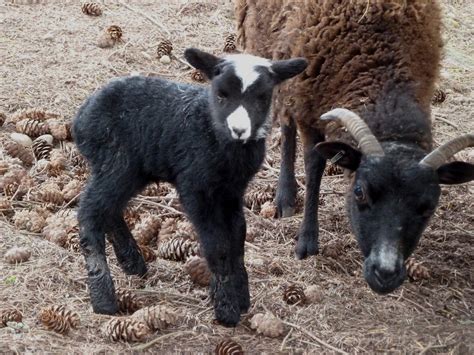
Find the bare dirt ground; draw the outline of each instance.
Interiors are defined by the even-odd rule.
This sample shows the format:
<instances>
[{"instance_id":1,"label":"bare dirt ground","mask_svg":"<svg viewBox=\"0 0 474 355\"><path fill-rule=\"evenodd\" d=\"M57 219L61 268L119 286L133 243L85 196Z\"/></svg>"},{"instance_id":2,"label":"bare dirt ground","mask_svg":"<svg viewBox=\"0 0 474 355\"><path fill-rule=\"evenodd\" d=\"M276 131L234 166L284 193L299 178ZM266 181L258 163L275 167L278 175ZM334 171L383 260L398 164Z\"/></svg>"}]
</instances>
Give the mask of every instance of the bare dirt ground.
<instances>
[{"instance_id":1,"label":"bare dirt ground","mask_svg":"<svg viewBox=\"0 0 474 355\"><path fill-rule=\"evenodd\" d=\"M153 335L145 341L161 338L153 344L111 343L98 329L109 317L94 314L90 308L83 257L77 252L60 247L38 234L17 229L9 212L0 213L0 256L14 245L31 247L33 257L27 262L13 266L0 259L0 306L13 306L23 313L23 328L15 329L11 326L0 328L0 353L125 353L141 347L152 353L210 353L222 338L231 337L241 344L246 353L334 353L326 344L350 353L368 352L473 354L474 350L474 187L472 183L454 187L444 187L439 207L414 256L430 270L431 278L417 282L408 282L388 296L378 296L371 291L361 276L362 259L349 228L343 201L345 185L341 174L324 177L320 205L321 255L302 261L293 258L294 237L301 219L301 202L297 216L283 220L268 219L259 215L259 203L247 211L248 225L257 230L256 238L247 244L246 257L251 287L252 307L237 328L229 329L213 324L213 312L206 297L206 290L192 284L181 263L159 259L150 264L150 275L145 281L124 276L111 253L110 266L117 285L135 292L147 305L164 304L178 310L182 317L180 324ZM20 109L41 107L60 114L65 121L70 119L85 98L111 78L136 72L157 74L180 81L190 81L190 69L180 61L184 48L194 46L220 54L226 34L233 31L232 3L223 0L205 4L183 0L135 1L126 6L108 0L101 17L88 17L81 12L79 2L39 1L44 4L26 5L14 0L0 4L0 110L10 116ZM447 100L433 109L435 140L440 144L464 132L473 132L474 6L470 1L443 0L445 49L440 87L447 93ZM278 128L274 129L269 145L267 162L250 187L248 194L250 200L273 198L279 167ZM41 307L62 303L80 314L81 326L67 335L61 335L47 330L38 323L37 315ZM253 314L267 311L287 322L284 336L274 339L258 335L249 326L249 319ZM321 301L312 304L290 306L282 300L283 289L290 284L321 287ZM162 217L185 218L165 208L160 197L141 197L132 202L135 207ZM96 47L97 35L113 23L122 27L125 41L107 50ZM163 65L155 57L156 46L163 38L170 38L174 47L171 65ZM40 207L38 202L12 200L13 212ZM280 265L284 273L277 277L268 271L268 264L273 261ZM0 160L9 159L3 148L8 133L0 131ZM474 151L460 153L459 158L474 162ZM299 182L304 182L300 158L297 172ZM66 207L62 206L47 206L53 213ZM38 184L45 178L35 174ZM76 208L73 200L66 208Z\"/></svg>"}]
</instances>

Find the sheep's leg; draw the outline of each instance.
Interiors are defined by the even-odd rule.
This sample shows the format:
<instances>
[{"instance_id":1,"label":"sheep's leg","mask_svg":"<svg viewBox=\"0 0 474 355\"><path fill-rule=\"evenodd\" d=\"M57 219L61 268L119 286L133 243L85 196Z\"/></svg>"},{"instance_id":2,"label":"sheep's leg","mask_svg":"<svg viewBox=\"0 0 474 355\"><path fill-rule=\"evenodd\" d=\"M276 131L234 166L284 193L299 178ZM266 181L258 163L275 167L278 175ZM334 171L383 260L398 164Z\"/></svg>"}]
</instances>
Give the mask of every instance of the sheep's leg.
<instances>
[{"instance_id":1,"label":"sheep's leg","mask_svg":"<svg viewBox=\"0 0 474 355\"><path fill-rule=\"evenodd\" d=\"M243 246L245 235L245 224L242 225L243 215L242 203L238 198L233 199L229 198L230 193L221 191L211 198L204 197L205 193L184 193L180 192L182 204L198 232L203 252L212 274L210 291L214 301L214 310L217 321L225 326L234 326L239 322L241 310L245 311L249 305L248 282L243 259Z\"/></svg>"},{"instance_id":2,"label":"sheep's leg","mask_svg":"<svg viewBox=\"0 0 474 355\"><path fill-rule=\"evenodd\" d=\"M281 165L276 196L276 200L278 217L288 217L293 215L295 210L295 204L297 189L297 185L294 171L296 147L296 126L292 118L289 118L288 122L281 121Z\"/></svg>"},{"instance_id":3,"label":"sheep's leg","mask_svg":"<svg viewBox=\"0 0 474 355\"><path fill-rule=\"evenodd\" d=\"M320 185L326 162L324 158L314 149L315 144L324 140L324 137L319 134L316 130L306 129L302 133L302 138L304 146L305 177L306 181L305 201L303 222L298 233L298 239L296 249L296 255L298 259L302 259L310 255L317 255L319 246L318 239L319 228L318 223L318 206Z\"/></svg>"},{"instance_id":4,"label":"sheep's leg","mask_svg":"<svg viewBox=\"0 0 474 355\"><path fill-rule=\"evenodd\" d=\"M78 215L80 230L80 239L88 273L91 301L95 313L113 314L118 311L113 283L107 263L105 253L105 233L112 235L111 240L119 260L126 271L142 275L146 272L146 265L134 242L125 224L126 232L120 223L121 217L122 210L134 190L129 181L130 176L121 179L119 175L110 173L106 176L92 176L89 183L82 196ZM134 181L132 177L130 181Z\"/></svg>"}]
</instances>

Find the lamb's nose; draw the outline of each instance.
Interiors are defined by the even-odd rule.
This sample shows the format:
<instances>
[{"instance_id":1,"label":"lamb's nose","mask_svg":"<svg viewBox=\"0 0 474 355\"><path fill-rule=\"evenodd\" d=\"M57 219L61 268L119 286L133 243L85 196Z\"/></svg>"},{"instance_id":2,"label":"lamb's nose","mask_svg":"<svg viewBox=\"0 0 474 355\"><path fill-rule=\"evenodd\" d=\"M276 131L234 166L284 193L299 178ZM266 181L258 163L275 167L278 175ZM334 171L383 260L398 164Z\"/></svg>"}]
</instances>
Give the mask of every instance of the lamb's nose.
<instances>
[{"instance_id":1,"label":"lamb's nose","mask_svg":"<svg viewBox=\"0 0 474 355\"><path fill-rule=\"evenodd\" d=\"M246 129L237 128L233 127L235 128L232 128L233 132L235 133L238 138L239 138L245 133Z\"/></svg>"}]
</instances>

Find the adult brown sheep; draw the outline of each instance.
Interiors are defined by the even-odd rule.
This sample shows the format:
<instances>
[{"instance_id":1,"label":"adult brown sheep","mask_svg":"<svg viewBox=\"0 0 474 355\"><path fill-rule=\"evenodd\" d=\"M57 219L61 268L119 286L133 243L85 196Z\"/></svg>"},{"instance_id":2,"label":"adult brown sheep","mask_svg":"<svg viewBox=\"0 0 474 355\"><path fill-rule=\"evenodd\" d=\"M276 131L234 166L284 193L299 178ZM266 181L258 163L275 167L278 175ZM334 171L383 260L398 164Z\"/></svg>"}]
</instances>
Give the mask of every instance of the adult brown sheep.
<instances>
[{"instance_id":1,"label":"adult brown sheep","mask_svg":"<svg viewBox=\"0 0 474 355\"><path fill-rule=\"evenodd\" d=\"M430 112L430 100L438 76L442 46L440 8L437 1L413 0L330 0L235 0L240 42L247 52L274 59L284 59L297 56L308 58L309 65L303 74L281 86L274 97L273 110L281 122L282 138L282 162L276 198L279 217L293 215L296 192L296 182L294 173L296 129L300 134L304 147L306 190L304 219L299 231L296 252L298 259L318 253L318 197L321 179L327 159L353 172L346 202L351 224L365 259L364 275L372 289L380 293L387 293L397 288L406 277L404 261L414 250L424 229L437 206L440 192L439 184L456 184L474 180L474 165L462 162L447 162L455 153L474 144L474 134L467 134L433 151Z\"/></svg>"}]
</instances>

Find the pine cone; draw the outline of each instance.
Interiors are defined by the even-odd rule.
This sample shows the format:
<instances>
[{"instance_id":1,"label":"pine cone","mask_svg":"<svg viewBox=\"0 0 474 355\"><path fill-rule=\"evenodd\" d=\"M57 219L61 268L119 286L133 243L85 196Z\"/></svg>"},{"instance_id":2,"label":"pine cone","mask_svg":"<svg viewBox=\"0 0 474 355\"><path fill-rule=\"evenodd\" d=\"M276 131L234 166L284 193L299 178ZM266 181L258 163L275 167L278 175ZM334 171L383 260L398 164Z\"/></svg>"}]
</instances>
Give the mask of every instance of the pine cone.
<instances>
[{"instance_id":1,"label":"pine cone","mask_svg":"<svg viewBox=\"0 0 474 355\"><path fill-rule=\"evenodd\" d=\"M263 187L259 186L255 186L246 194L245 199L245 204L248 208L253 210L257 207L261 207L263 205L267 202L273 201L275 192L274 187L269 184Z\"/></svg>"},{"instance_id":2,"label":"pine cone","mask_svg":"<svg viewBox=\"0 0 474 355\"><path fill-rule=\"evenodd\" d=\"M244 354L242 346L233 340L231 339L224 339L217 344L214 352L215 354L216 355L242 355Z\"/></svg>"},{"instance_id":3,"label":"pine cone","mask_svg":"<svg viewBox=\"0 0 474 355\"><path fill-rule=\"evenodd\" d=\"M152 184L148 184L141 193L142 195L147 196L159 196L160 189L158 184L156 183L150 183Z\"/></svg>"},{"instance_id":4,"label":"pine cone","mask_svg":"<svg viewBox=\"0 0 474 355\"><path fill-rule=\"evenodd\" d=\"M203 72L197 69L194 69L191 73L191 78L193 81L200 82L205 82L206 80L206 79L205 75L202 73Z\"/></svg>"},{"instance_id":5,"label":"pine cone","mask_svg":"<svg viewBox=\"0 0 474 355\"><path fill-rule=\"evenodd\" d=\"M152 331L165 329L171 325L176 325L178 321L178 315L174 310L167 307L158 305L158 306L145 307L137 311L132 315L132 319L138 322L146 324L148 328Z\"/></svg>"},{"instance_id":6,"label":"pine cone","mask_svg":"<svg viewBox=\"0 0 474 355\"><path fill-rule=\"evenodd\" d=\"M276 207L273 203L272 201L268 201L264 203L261 208L260 215L265 218L274 218L276 214Z\"/></svg>"},{"instance_id":7,"label":"pine cone","mask_svg":"<svg viewBox=\"0 0 474 355\"><path fill-rule=\"evenodd\" d=\"M160 58L166 55L169 56L170 56L173 49L172 42L166 39L165 39L158 44L157 51L157 57Z\"/></svg>"},{"instance_id":8,"label":"pine cone","mask_svg":"<svg viewBox=\"0 0 474 355\"><path fill-rule=\"evenodd\" d=\"M37 160L44 159L49 159L51 151L52 151L53 145L49 143L45 140L41 138L37 138L33 141L32 148L35 156Z\"/></svg>"},{"instance_id":9,"label":"pine cone","mask_svg":"<svg viewBox=\"0 0 474 355\"><path fill-rule=\"evenodd\" d=\"M119 311L123 313L132 313L136 311L142 307L142 303L141 302L137 297L136 295L129 291L124 289L118 289L116 292L117 302L119 307Z\"/></svg>"},{"instance_id":10,"label":"pine cone","mask_svg":"<svg viewBox=\"0 0 474 355\"><path fill-rule=\"evenodd\" d=\"M176 229L175 236L187 237L192 240L197 240L197 235L192 224L189 221L185 220L181 220L176 223Z\"/></svg>"},{"instance_id":11,"label":"pine cone","mask_svg":"<svg viewBox=\"0 0 474 355\"><path fill-rule=\"evenodd\" d=\"M84 14L91 16L101 16L102 14L102 10L99 4L97 3L91 2L87 2L83 4L82 3L81 9Z\"/></svg>"},{"instance_id":12,"label":"pine cone","mask_svg":"<svg viewBox=\"0 0 474 355\"><path fill-rule=\"evenodd\" d=\"M41 310L38 317L41 322L45 325L47 329L55 331L62 334L68 333L71 328L73 329L77 328L80 324L80 320L79 316L76 312L68 310L62 305L54 305L52 306L46 307Z\"/></svg>"},{"instance_id":13,"label":"pine cone","mask_svg":"<svg viewBox=\"0 0 474 355\"><path fill-rule=\"evenodd\" d=\"M31 255L31 252L29 248L23 247L12 247L6 252L4 256L6 261L11 264L15 264L24 262L28 261Z\"/></svg>"},{"instance_id":14,"label":"pine cone","mask_svg":"<svg viewBox=\"0 0 474 355\"><path fill-rule=\"evenodd\" d=\"M21 312L16 309L12 308L6 308L0 310L0 327L8 326L7 325L8 322L16 322L18 323L22 321L22 316Z\"/></svg>"},{"instance_id":15,"label":"pine cone","mask_svg":"<svg viewBox=\"0 0 474 355\"><path fill-rule=\"evenodd\" d=\"M282 276L284 273L283 269L280 264L277 260L274 260L270 263L269 268L270 273L276 276Z\"/></svg>"},{"instance_id":16,"label":"pine cone","mask_svg":"<svg viewBox=\"0 0 474 355\"><path fill-rule=\"evenodd\" d=\"M13 141L9 141L5 143L4 148L7 153L11 156L15 158L19 158L23 163L24 165L30 167L33 163L34 159L32 154L29 148L27 148Z\"/></svg>"},{"instance_id":17,"label":"pine cone","mask_svg":"<svg viewBox=\"0 0 474 355\"><path fill-rule=\"evenodd\" d=\"M73 252L77 253L81 252L80 239L78 235L79 234L68 234L66 240L65 244L65 248Z\"/></svg>"},{"instance_id":18,"label":"pine cone","mask_svg":"<svg viewBox=\"0 0 474 355\"><path fill-rule=\"evenodd\" d=\"M22 229L34 233L40 233L46 225L46 219L36 211L21 210L16 212L13 218L13 222L18 229Z\"/></svg>"},{"instance_id":19,"label":"pine cone","mask_svg":"<svg viewBox=\"0 0 474 355\"><path fill-rule=\"evenodd\" d=\"M189 257L193 255L199 255L199 244L196 242L184 237L175 237L171 239L160 244L158 250L158 256L164 259L176 261L185 261Z\"/></svg>"},{"instance_id":20,"label":"pine cone","mask_svg":"<svg viewBox=\"0 0 474 355\"><path fill-rule=\"evenodd\" d=\"M48 122L48 126L51 134L56 140L61 141L72 139L71 138L70 123L67 123L56 120L49 120Z\"/></svg>"},{"instance_id":21,"label":"pine cone","mask_svg":"<svg viewBox=\"0 0 474 355\"><path fill-rule=\"evenodd\" d=\"M31 196L35 201L43 202L47 203L51 203L56 206L62 205L64 201L64 196L61 190L57 184L50 182L45 182L39 186L36 190L32 191Z\"/></svg>"},{"instance_id":22,"label":"pine cone","mask_svg":"<svg viewBox=\"0 0 474 355\"><path fill-rule=\"evenodd\" d=\"M431 102L434 105L440 104L444 102L445 101L447 96L445 91L441 90L440 88L436 88L436 89L433 95Z\"/></svg>"},{"instance_id":23,"label":"pine cone","mask_svg":"<svg viewBox=\"0 0 474 355\"><path fill-rule=\"evenodd\" d=\"M3 126L3 125L5 122L7 118L5 114L2 112L0 112L0 127Z\"/></svg>"},{"instance_id":24,"label":"pine cone","mask_svg":"<svg viewBox=\"0 0 474 355\"><path fill-rule=\"evenodd\" d=\"M284 292L283 294L283 298L285 302L291 305L299 303L300 304L304 304L306 299L305 294L303 290L304 289L300 287L295 285L290 285L292 286L287 287Z\"/></svg>"},{"instance_id":25,"label":"pine cone","mask_svg":"<svg viewBox=\"0 0 474 355\"><path fill-rule=\"evenodd\" d=\"M46 220L46 226L43 230L42 233L45 239L58 245L62 247L66 247L69 235L72 234L77 235L78 231L78 222L75 213L63 214L59 212L49 217Z\"/></svg>"},{"instance_id":26,"label":"pine cone","mask_svg":"<svg viewBox=\"0 0 474 355\"><path fill-rule=\"evenodd\" d=\"M278 337L283 334L285 330L283 323L279 319L268 313L266 314L258 313L253 316L251 320L251 328L256 330L258 334L262 334L266 336L274 338Z\"/></svg>"},{"instance_id":27,"label":"pine cone","mask_svg":"<svg viewBox=\"0 0 474 355\"><path fill-rule=\"evenodd\" d=\"M123 31L122 30L119 26L115 25L111 25L113 26L108 27L107 32L111 39L117 42L122 40Z\"/></svg>"},{"instance_id":28,"label":"pine cone","mask_svg":"<svg viewBox=\"0 0 474 355\"><path fill-rule=\"evenodd\" d=\"M167 241L172 238L175 234L177 227L177 223L176 219L172 218L167 218L163 221L159 234L158 239L161 244Z\"/></svg>"},{"instance_id":29,"label":"pine cone","mask_svg":"<svg viewBox=\"0 0 474 355\"><path fill-rule=\"evenodd\" d=\"M105 324L104 331L105 335L112 341L124 341L129 342L142 340L147 336L149 332L148 328L145 324L129 318L113 318Z\"/></svg>"},{"instance_id":30,"label":"pine cone","mask_svg":"<svg viewBox=\"0 0 474 355\"><path fill-rule=\"evenodd\" d=\"M305 297L307 302L312 303L321 303L324 298L324 294L322 291L320 286L316 285L312 285L312 286L307 287L304 292Z\"/></svg>"},{"instance_id":31,"label":"pine cone","mask_svg":"<svg viewBox=\"0 0 474 355\"><path fill-rule=\"evenodd\" d=\"M29 119L40 121L44 121L51 118L59 117L59 115L55 113L49 112L41 108L32 108L30 109L26 109L20 110L16 112L15 113L12 118L11 121L16 123L17 122L22 120Z\"/></svg>"},{"instance_id":32,"label":"pine cone","mask_svg":"<svg viewBox=\"0 0 474 355\"><path fill-rule=\"evenodd\" d=\"M140 219L140 208L132 206L127 206L127 207L124 212L124 218L129 228L134 228L137 224ZM137 242L141 243L141 242L138 236L139 232L134 230L132 233L137 241Z\"/></svg>"},{"instance_id":33,"label":"pine cone","mask_svg":"<svg viewBox=\"0 0 474 355\"><path fill-rule=\"evenodd\" d=\"M48 164L46 168L49 176L59 176L63 173L66 168L67 164L67 159L63 151L57 149L53 149L50 153L49 163Z\"/></svg>"},{"instance_id":34,"label":"pine cone","mask_svg":"<svg viewBox=\"0 0 474 355\"><path fill-rule=\"evenodd\" d=\"M81 192L84 184L80 181L76 179L74 179L70 181L63 187L62 192L64 196L64 200L68 202L77 197Z\"/></svg>"},{"instance_id":35,"label":"pine cone","mask_svg":"<svg viewBox=\"0 0 474 355\"><path fill-rule=\"evenodd\" d=\"M155 251L154 253L153 249L145 245L139 244L138 245L145 261L146 262L151 262L155 261L157 257Z\"/></svg>"},{"instance_id":36,"label":"pine cone","mask_svg":"<svg viewBox=\"0 0 474 355\"><path fill-rule=\"evenodd\" d=\"M47 123L45 122L33 119L24 119L16 123L16 128L17 132L26 134L27 135L31 137L36 137L49 133L49 127Z\"/></svg>"},{"instance_id":37,"label":"pine cone","mask_svg":"<svg viewBox=\"0 0 474 355\"><path fill-rule=\"evenodd\" d=\"M198 256L190 256L187 260L184 266L185 271L189 274L192 282L200 286L209 286L211 278L211 272L209 269L206 259Z\"/></svg>"},{"instance_id":38,"label":"pine cone","mask_svg":"<svg viewBox=\"0 0 474 355\"><path fill-rule=\"evenodd\" d=\"M429 279L430 277L429 269L420 263L416 262L414 258L409 258L405 261L405 265L407 270L407 274L410 279L414 281L418 281L424 279Z\"/></svg>"},{"instance_id":39,"label":"pine cone","mask_svg":"<svg viewBox=\"0 0 474 355\"><path fill-rule=\"evenodd\" d=\"M236 48L236 35L234 34L229 34L225 39L225 44L223 50L225 52L235 52Z\"/></svg>"},{"instance_id":40,"label":"pine cone","mask_svg":"<svg viewBox=\"0 0 474 355\"><path fill-rule=\"evenodd\" d=\"M152 244L156 243L161 226L161 220L156 216L149 214L143 217L135 226L132 233L139 244L147 246Z\"/></svg>"}]
</instances>

